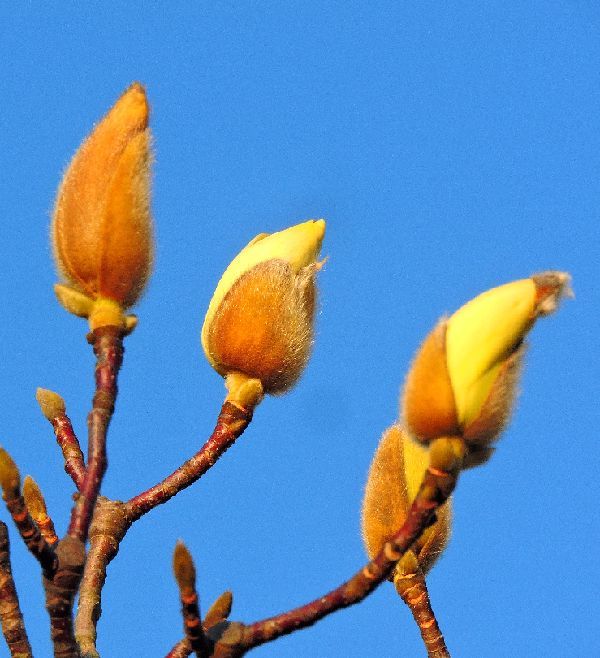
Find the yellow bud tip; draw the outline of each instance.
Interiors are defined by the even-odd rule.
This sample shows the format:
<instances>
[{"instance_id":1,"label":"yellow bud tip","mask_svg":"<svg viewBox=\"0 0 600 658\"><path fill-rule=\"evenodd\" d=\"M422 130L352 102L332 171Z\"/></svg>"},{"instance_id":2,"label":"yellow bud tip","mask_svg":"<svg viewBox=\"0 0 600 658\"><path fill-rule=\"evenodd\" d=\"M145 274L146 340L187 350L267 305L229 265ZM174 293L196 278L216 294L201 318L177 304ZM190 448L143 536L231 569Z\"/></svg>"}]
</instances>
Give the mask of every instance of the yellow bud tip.
<instances>
[{"instance_id":1,"label":"yellow bud tip","mask_svg":"<svg viewBox=\"0 0 600 658\"><path fill-rule=\"evenodd\" d=\"M0 448L0 486L6 494L18 494L20 487L20 473L15 463L10 455L4 448Z\"/></svg>"},{"instance_id":2,"label":"yellow bud tip","mask_svg":"<svg viewBox=\"0 0 600 658\"><path fill-rule=\"evenodd\" d=\"M47 510L44 498L39 487L35 481L31 476L27 475L24 480L23 485L23 495L28 509L31 515L36 521L47 516Z\"/></svg>"},{"instance_id":3,"label":"yellow bud tip","mask_svg":"<svg viewBox=\"0 0 600 658\"><path fill-rule=\"evenodd\" d=\"M458 419L462 429L466 428L478 418L494 384L510 359L517 351L538 317L547 315L556 309L562 297L570 295L570 277L566 273L549 271L491 289L476 297L454 313L448 321L446 342L447 366L454 394ZM506 401L513 397L505 395Z\"/></svg>"},{"instance_id":4,"label":"yellow bud tip","mask_svg":"<svg viewBox=\"0 0 600 658\"><path fill-rule=\"evenodd\" d=\"M66 410L65 403L62 397L58 394L50 390L39 388L36 391L36 399L44 416L51 422L57 417L64 414Z\"/></svg>"},{"instance_id":5,"label":"yellow bud tip","mask_svg":"<svg viewBox=\"0 0 600 658\"><path fill-rule=\"evenodd\" d=\"M183 542L179 540L176 544L173 556L173 566L174 574L180 590L195 589L196 573L192 557L188 550Z\"/></svg>"}]
</instances>

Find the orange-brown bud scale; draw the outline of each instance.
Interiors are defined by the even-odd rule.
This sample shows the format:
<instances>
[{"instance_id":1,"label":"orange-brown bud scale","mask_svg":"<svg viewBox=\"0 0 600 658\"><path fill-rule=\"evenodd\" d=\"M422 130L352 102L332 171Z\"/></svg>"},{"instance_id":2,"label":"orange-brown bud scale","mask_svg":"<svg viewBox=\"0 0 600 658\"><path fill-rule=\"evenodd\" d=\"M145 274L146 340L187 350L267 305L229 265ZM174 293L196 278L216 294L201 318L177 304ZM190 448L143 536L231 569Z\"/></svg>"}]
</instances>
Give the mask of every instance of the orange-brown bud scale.
<instances>
[{"instance_id":1,"label":"orange-brown bud scale","mask_svg":"<svg viewBox=\"0 0 600 658\"><path fill-rule=\"evenodd\" d=\"M216 365L217 371L224 375L233 372L239 372L250 377L260 380L266 393L278 393L289 387L300 375L309 357L312 344L312 328L315 305L315 266L309 266L296 276L287 263L279 260L271 260L257 265L239 278L228 292L214 315L208 331L207 345Z\"/></svg>"},{"instance_id":2,"label":"orange-brown bud scale","mask_svg":"<svg viewBox=\"0 0 600 658\"><path fill-rule=\"evenodd\" d=\"M192 556L183 542L178 541L175 547L173 557L173 569L176 580L181 591L187 594L195 588L196 574Z\"/></svg>"},{"instance_id":3,"label":"orange-brown bud scale","mask_svg":"<svg viewBox=\"0 0 600 658\"><path fill-rule=\"evenodd\" d=\"M426 442L439 436L457 434L459 430L453 391L446 363L446 323L442 320L433 331L427 336L415 358L406 380L403 401L405 421L413 434Z\"/></svg>"},{"instance_id":4,"label":"orange-brown bud scale","mask_svg":"<svg viewBox=\"0 0 600 658\"><path fill-rule=\"evenodd\" d=\"M407 519L410 506L418 490L428 464L428 452L423 448L411 443L398 425L393 425L383 435L376 452L369 472L363 504L362 516L363 536L369 557L373 558L399 530ZM421 568L426 571L432 567L436 559L446 546L450 533L451 513L450 502L448 501L438 510L436 522L425 530L413 546L413 550ZM405 561L410 559L411 552Z\"/></svg>"},{"instance_id":5,"label":"orange-brown bud scale","mask_svg":"<svg viewBox=\"0 0 600 658\"><path fill-rule=\"evenodd\" d=\"M68 168L58 191L52 227L52 236L56 260L60 272L76 291L93 300L110 299L124 309L137 302L151 270L153 248L150 212L150 134L148 126L149 107L143 87L135 82L119 99L80 147ZM75 299L73 313L86 315L85 302ZM67 295L63 294L59 297L64 304Z\"/></svg>"}]
</instances>

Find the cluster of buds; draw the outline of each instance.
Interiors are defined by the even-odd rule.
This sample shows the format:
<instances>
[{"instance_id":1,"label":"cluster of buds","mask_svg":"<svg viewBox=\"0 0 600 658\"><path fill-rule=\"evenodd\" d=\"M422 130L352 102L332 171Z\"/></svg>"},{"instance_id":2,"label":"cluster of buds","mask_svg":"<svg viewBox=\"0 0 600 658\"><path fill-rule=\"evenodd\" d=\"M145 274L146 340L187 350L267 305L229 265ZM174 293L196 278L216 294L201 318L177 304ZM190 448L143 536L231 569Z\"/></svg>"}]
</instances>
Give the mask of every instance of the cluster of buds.
<instances>
[{"instance_id":1,"label":"cluster of buds","mask_svg":"<svg viewBox=\"0 0 600 658\"><path fill-rule=\"evenodd\" d=\"M404 523L429 463L428 444L443 437L458 437L467 447L465 467L486 461L492 450L491 444L505 427L511 408L524 349L524 338L538 318L554 311L561 297L569 291L569 276L560 272L546 272L489 290L468 303L449 318L443 318L422 343L406 379L402 403L404 430L396 424L384 433L370 470L363 510L363 532L369 555L373 558ZM66 172L58 192L52 227L53 244L58 267L66 282L55 287L60 302L72 313L88 318L92 330L111 324L128 333L137 321L124 313L138 300L149 278L153 251L149 185L151 157L147 99L143 88L137 83L127 89L78 150ZM311 354L316 298L316 275L322 265L319 255L325 231L325 220L310 220L272 234L259 234L235 257L223 274L209 303L200 338L208 362L225 380L231 402L252 408L266 394L281 394L297 382ZM448 540L450 525L449 500L438 512L435 523L424 532L409 556L424 571L430 568ZM0 470L0 480L12 471Z\"/></svg>"},{"instance_id":2,"label":"cluster of buds","mask_svg":"<svg viewBox=\"0 0 600 658\"><path fill-rule=\"evenodd\" d=\"M68 311L88 319L92 330L108 325L116 326L126 333L135 328L136 317L125 313L141 296L150 274L153 253L150 187L151 140L148 125L149 107L143 87L135 82L119 99L79 148L68 167L58 191L52 223L52 239L57 266L65 281L54 286L58 299ZM226 380L231 399L242 404L254 404L266 393L276 394L285 392L297 381L309 358L312 342L316 295L315 276L321 266L318 257L325 230L325 220L310 220L274 234L260 234L242 250L225 271L211 300L202 331L202 345L210 363Z\"/></svg>"}]
</instances>

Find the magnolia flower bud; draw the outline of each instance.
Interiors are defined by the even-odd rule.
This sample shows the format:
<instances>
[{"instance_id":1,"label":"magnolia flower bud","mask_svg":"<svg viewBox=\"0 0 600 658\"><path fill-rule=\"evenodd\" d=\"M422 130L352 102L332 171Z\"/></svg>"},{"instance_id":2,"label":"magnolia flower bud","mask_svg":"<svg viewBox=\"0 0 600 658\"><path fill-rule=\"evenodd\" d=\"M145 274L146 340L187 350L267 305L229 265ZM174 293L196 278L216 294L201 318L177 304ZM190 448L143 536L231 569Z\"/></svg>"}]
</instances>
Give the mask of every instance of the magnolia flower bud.
<instances>
[{"instance_id":1,"label":"magnolia flower bud","mask_svg":"<svg viewBox=\"0 0 600 658\"><path fill-rule=\"evenodd\" d=\"M276 233L259 235L247 245L229 265L218 284L209 306L202 330L202 345L209 362L218 373L229 378L237 377L259 380L265 393L275 394L284 392L297 381L308 359L312 343L316 291L315 276L321 265L317 260L325 230L325 220L311 220Z\"/></svg>"},{"instance_id":2,"label":"magnolia flower bud","mask_svg":"<svg viewBox=\"0 0 600 658\"><path fill-rule=\"evenodd\" d=\"M134 322L123 317L123 310L133 305L141 295L151 270L153 248L150 209L150 132L148 126L149 110L144 88L135 82L119 99L79 148L66 171L58 191L52 225L52 239L57 267L69 285L56 284L57 297L65 308L76 315L89 318L92 329L107 324L115 324L131 329Z\"/></svg>"},{"instance_id":3,"label":"magnolia flower bud","mask_svg":"<svg viewBox=\"0 0 600 658\"><path fill-rule=\"evenodd\" d=\"M411 440L399 425L392 425L383 435L376 452L369 472L363 504L362 517L363 536L368 554L371 559L381 550L386 542L399 531L406 520L410 506L418 491L429 463L429 450ZM451 509L449 499L437 512L435 523L426 529L412 549L423 571L430 569L447 544L450 533Z\"/></svg>"},{"instance_id":4,"label":"magnolia flower bud","mask_svg":"<svg viewBox=\"0 0 600 658\"><path fill-rule=\"evenodd\" d=\"M475 298L462 307L448 319L442 319L425 340L416 356L405 383L403 403L403 415L408 429L415 438L426 443L439 436L462 436L474 453L479 451L483 460L492 452L487 446L503 429L509 417L515 392L515 387L523 354L523 340L538 318L555 310L561 297L569 292L569 275L559 272L546 272L491 289Z\"/></svg>"}]
</instances>

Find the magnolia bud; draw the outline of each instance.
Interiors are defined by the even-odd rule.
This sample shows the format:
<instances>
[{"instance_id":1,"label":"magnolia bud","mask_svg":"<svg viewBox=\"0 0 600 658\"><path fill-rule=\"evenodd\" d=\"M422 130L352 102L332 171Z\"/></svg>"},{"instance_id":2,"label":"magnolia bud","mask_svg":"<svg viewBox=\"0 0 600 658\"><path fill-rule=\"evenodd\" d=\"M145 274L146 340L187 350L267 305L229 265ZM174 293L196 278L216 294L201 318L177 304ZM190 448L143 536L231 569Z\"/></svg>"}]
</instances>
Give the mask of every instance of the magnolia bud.
<instances>
[{"instance_id":1,"label":"magnolia bud","mask_svg":"<svg viewBox=\"0 0 600 658\"><path fill-rule=\"evenodd\" d=\"M371 559L382 549L385 543L398 532L406 520L410 506L418 491L429 463L429 451L409 438L399 425L392 425L383 435L376 452L369 472L363 504L362 517L363 536L368 554ZM421 568L425 571L430 569L447 544L450 533L451 509L449 499L437 512L436 521L424 531L412 548Z\"/></svg>"},{"instance_id":2,"label":"magnolia bud","mask_svg":"<svg viewBox=\"0 0 600 658\"><path fill-rule=\"evenodd\" d=\"M209 306L202 330L202 345L209 362L219 374L229 377L238 373L245 378L259 380L265 393L282 393L296 382L306 364L311 351L316 293L315 275L322 265L317 260L325 230L325 220L311 220L276 233L259 235L247 245L229 265L218 284Z\"/></svg>"},{"instance_id":3,"label":"magnolia bud","mask_svg":"<svg viewBox=\"0 0 600 658\"><path fill-rule=\"evenodd\" d=\"M569 292L569 275L559 272L546 272L491 289L468 302L448 319L442 319L425 340L415 358L405 383L403 403L403 414L408 430L418 440L428 442L439 436L462 436L474 453L479 452L483 459L490 454L489 444L504 428L510 414L523 353L523 340L538 318L555 310L561 297Z\"/></svg>"},{"instance_id":4,"label":"magnolia bud","mask_svg":"<svg viewBox=\"0 0 600 658\"><path fill-rule=\"evenodd\" d=\"M57 298L65 308L76 315L89 318L92 329L107 324L116 324L126 330L132 328L133 320L124 318L123 312L137 301L145 286L151 270L153 247L150 208L150 132L148 126L149 110L144 88L135 82L119 99L79 148L66 171L58 191L52 225L52 239L57 267L69 285L56 284Z\"/></svg>"}]
</instances>

